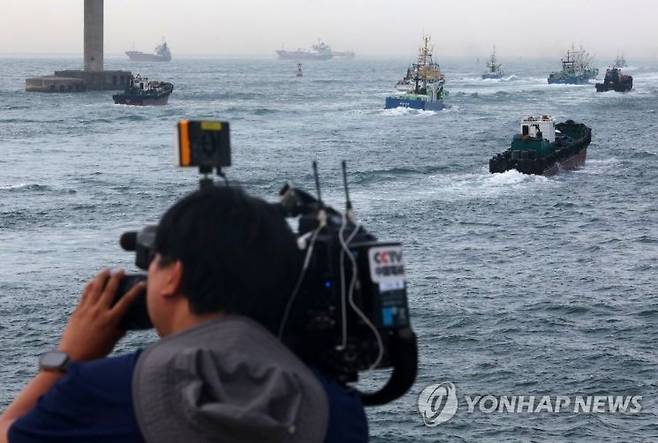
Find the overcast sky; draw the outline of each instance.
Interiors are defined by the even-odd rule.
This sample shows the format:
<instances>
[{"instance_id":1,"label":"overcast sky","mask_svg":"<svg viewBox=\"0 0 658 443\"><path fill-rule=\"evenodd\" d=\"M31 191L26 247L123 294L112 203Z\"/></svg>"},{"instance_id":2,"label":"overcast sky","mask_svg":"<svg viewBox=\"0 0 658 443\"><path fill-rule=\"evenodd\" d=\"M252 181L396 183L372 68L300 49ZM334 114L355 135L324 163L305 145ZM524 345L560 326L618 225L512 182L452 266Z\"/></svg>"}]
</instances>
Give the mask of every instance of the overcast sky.
<instances>
[{"instance_id":1,"label":"overcast sky","mask_svg":"<svg viewBox=\"0 0 658 443\"><path fill-rule=\"evenodd\" d=\"M309 46L320 36L336 50L351 49L362 55L385 56L414 56L423 31L432 36L438 56L485 56L496 43L500 57L526 56L557 57L573 42L583 45L599 58L609 58L623 52L627 57L658 58L658 0L551 0L547 2L511 0L186 0L105 0L105 54L120 54L131 48L150 51L165 36L174 55L255 55L274 56L273 51L284 45L289 49ZM82 52L83 0L0 0L0 54L77 54Z\"/></svg>"}]
</instances>

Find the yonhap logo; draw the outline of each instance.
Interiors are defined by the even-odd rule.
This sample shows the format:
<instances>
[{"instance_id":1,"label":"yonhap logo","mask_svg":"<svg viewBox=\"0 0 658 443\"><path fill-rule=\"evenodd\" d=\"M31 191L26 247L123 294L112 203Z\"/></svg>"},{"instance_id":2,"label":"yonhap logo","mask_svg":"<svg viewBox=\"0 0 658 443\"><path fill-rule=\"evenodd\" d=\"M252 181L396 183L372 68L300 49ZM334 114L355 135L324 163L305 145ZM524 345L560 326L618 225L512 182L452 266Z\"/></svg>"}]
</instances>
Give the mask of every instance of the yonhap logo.
<instances>
[{"instance_id":1,"label":"yonhap logo","mask_svg":"<svg viewBox=\"0 0 658 443\"><path fill-rule=\"evenodd\" d=\"M547 413L556 414L564 413L575 414L609 414L632 415L642 413L642 395L565 395L551 394L539 395L535 394L515 395L480 395L462 394L463 404L467 406L463 412L467 414L478 413L489 414L500 413L533 414ZM424 387L417 400L418 411L427 427L433 427L446 422L453 418L457 411L459 404L455 385L449 381Z\"/></svg>"},{"instance_id":2,"label":"yonhap logo","mask_svg":"<svg viewBox=\"0 0 658 443\"><path fill-rule=\"evenodd\" d=\"M429 385L421 392L418 398L418 410L426 426L433 427L450 420L455 414L458 408L458 402L456 389L453 383L449 382L444 383Z\"/></svg>"}]
</instances>

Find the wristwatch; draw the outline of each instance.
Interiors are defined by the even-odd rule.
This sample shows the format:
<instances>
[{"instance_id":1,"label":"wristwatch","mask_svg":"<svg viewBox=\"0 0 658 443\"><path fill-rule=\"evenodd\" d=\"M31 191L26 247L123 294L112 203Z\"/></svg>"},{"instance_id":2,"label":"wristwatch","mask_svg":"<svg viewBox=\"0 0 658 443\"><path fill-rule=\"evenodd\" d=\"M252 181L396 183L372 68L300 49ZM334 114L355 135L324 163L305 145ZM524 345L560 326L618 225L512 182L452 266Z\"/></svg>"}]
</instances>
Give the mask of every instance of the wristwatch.
<instances>
[{"instance_id":1,"label":"wristwatch","mask_svg":"<svg viewBox=\"0 0 658 443\"><path fill-rule=\"evenodd\" d=\"M41 371L65 373L67 370L70 363L70 358L66 353L59 351L49 351L39 356L39 368Z\"/></svg>"}]
</instances>

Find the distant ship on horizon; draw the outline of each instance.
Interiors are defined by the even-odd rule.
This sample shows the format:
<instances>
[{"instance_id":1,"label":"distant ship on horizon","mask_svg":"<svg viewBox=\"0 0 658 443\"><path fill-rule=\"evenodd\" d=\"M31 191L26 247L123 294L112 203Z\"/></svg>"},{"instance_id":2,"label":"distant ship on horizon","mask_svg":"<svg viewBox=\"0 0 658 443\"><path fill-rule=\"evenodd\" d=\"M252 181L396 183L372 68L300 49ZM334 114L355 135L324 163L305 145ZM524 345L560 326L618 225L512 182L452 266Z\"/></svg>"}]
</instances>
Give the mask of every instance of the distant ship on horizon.
<instances>
[{"instance_id":1,"label":"distant ship on horizon","mask_svg":"<svg viewBox=\"0 0 658 443\"><path fill-rule=\"evenodd\" d=\"M333 51L330 46L320 39L319 38L316 44L312 45L311 49L303 49L299 48L293 51L284 49L276 50L279 60L293 60L297 61L306 60L329 60L335 57L340 58L351 59L355 57L355 53L352 51Z\"/></svg>"},{"instance_id":2,"label":"distant ship on horizon","mask_svg":"<svg viewBox=\"0 0 658 443\"><path fill-rule=\"evenodd\" d=\"M146 61L167 62L171 61L171 52L165 40L163 43L159 45L154 49L154 53L146 53L139 51L132 50L130 51L126 51L125 53L131 61Z\"/></svg>"},{"instance_id":3,"label":"distant ship on horizon","mask_svg":"<svg viewBox=\"0 0 658 443\"><path fill-rule=\"evenodd\" d=\"M493 50L491 55L486 64L487 69L485 73L481 75L482 79L500 79L505 75L502 69L502 65L497 61L496 54L496 49L494 45Z\"/></svg>"}]
</instances>

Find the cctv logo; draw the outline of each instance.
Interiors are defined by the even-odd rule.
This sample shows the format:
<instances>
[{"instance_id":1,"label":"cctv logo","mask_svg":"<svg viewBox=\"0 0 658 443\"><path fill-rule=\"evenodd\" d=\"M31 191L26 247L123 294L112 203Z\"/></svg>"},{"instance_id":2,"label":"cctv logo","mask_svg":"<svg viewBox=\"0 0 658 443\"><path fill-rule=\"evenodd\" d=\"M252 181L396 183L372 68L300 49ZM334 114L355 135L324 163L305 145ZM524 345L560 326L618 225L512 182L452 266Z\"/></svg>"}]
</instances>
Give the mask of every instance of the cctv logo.
<instances>
[{"instance_id":1,"label":"cctv logo","mask_svg":"<svg viewBox=\"0 0 658 443\"><path fill-rule=\"evenodd\" d=\"M426 426L433 427L448 421L455 415L458 408L458 402L455 385L449 381L444 383L429 385L421 392L418 398L418 410Z\"/></svg>"},{"instance_id":2,"label":"cctv logo","mask_svg":"<svg viewBox=\"0 0 658 443\"><path fill-rule=\"evenodd\" d=\"M401 248L397 250L394 249L390 250L386 250L375 252L374 257L374 261L379 265L386 265L394 263L402 263L402 253Z\"/></svg>"},{"instance_id":3,"label":"cctv logo","mask_svg":"<svg viewBox=\"0 0 658 443\"><path fill-rule=\"evenodd\" d=\"M402 248L398 244L389 246L373 247L368 250L370 272L372 281L380 284L395 283L398 287L404 285L404 268Z\"/></svg>"}]
</instances>

